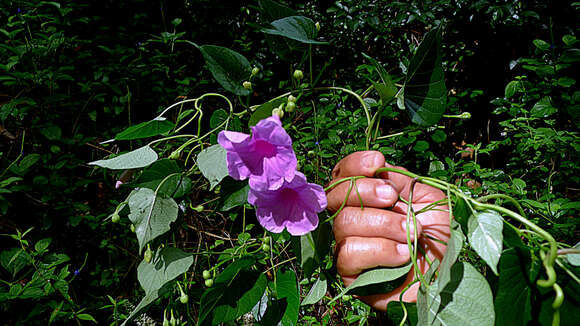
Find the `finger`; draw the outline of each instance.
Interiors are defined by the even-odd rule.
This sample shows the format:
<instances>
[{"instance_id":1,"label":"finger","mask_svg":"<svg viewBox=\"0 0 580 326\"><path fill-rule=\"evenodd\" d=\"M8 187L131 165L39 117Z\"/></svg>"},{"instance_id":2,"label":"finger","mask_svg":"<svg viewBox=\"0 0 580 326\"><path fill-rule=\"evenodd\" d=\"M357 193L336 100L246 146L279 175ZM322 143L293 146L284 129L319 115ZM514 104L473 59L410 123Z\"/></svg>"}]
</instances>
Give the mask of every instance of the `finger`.
<instances>
[{"instance_id":1,"label":"finger","mask_svg":"<svg viewBox=\"0 0 580 326\"><path fill-rule=\"evenodd\" d=\"M384 155L377 151L362 151L360 152L356 152L347 156L337 163L332 173L333 179L359 175L372 177L377 169L383 167L385 163Z\"/></svg>"},{"instance_id":2,"label":"finger","mask_svg":"<svg viewBox=\"0 0 580 326\"><path fill-rule=\"evenodd\" d=\"M347 276L357 275L364 270L380 266L388 267L399 266L404 264L409 261L410 256L407 244L403 244L398 242L382 238L352 237L344 238L338 245L337 266L337 270L340 275Z\"/></svg>"},{"instance_id":3,"label":"finger","mask_svg":"<svg viewBox=\"0 0 580 326\"><path fill-rule=\"evenodd\" d=\"M338 216L334 219L333 230L336 242L339 243L345 238L350 237L355 237L384 238L396 241L400 243L406 243L406 216L387 210L367 207L362 210L358 207L345 207ZM409 230L411 237L413 241L414 227L411 222ZM422 231L422 225L417 220L417 230L419 235Z\"/></svg>"},{"instance_id":4,"label":"finger","mask_svg":"<svg viewBox=\"0 0 580 326\"><path fill-rule=\"evenodd\" d=\"M356 180L355 184L351 185L351 181L345 181L337 185L327 193L327 208L331 211L335 211L339 209L345 199L350 188L350 193L347 199L346 206L361 206L361 199L363 207L367 207L383 208L392 207L398 199L398 193L387 180L366 178Z\"/></svg>"},{"instance_id":5,"label":"finger","mask_svg":"<svg viewBox=\"0 0 580 326\"><path fill-rule=\"evenodd\" d=\"M446 198L445 194L441 190L424 184L420 182L415 182L413 188L413 196L412 203L431 203ZM409 193L410 189L413 184L413 178L404 175L396 172L387 171L380 174L381 178L389 180L391 184L400 194L405 200L409 200ZM389 167L407 171L407 169L399 166L395 166L385 162L385 167Z\"/></svg>"}]
</instances>

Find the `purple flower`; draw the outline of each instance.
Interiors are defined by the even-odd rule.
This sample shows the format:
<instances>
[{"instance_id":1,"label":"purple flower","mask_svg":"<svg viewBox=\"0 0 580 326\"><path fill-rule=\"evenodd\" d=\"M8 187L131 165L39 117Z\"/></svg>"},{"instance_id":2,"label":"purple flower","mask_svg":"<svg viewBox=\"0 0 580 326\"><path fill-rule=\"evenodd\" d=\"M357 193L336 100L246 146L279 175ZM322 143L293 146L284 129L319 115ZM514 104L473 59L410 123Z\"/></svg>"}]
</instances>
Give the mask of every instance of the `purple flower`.
<instances>
[{"instance_id":1,"label":"purple flower","mask_svg":"<svg viewBox=\"0 0 580 326\"><path fill-rule=\"evenodd\" d=\"M255 190L275 190L281 187L285 181L289 182L293 180L296 171L297 161L292 145L292 140L286 132L277 116L272 116L259 122L256 126L252 127L252 136L239 132L225 131L219 132L218 143L227 150L227 161L229 176L240 181L249 178L250 187Z\"/></svg>"},{"instance_id":2,"label":"purple flower","mask_svg":"<svg viewBox=\"0 0 580 326\"><path fill-rule=\"evenodd\" d=\"M326 196L322 187L316 184L307 183L306 178L302 173L296 172L294 178L289 182L284 182L282 186L276 190L267 190L261 191L251 188L248 195L248 202L256 207L256 214L259 222L266 230L276 233L281 233L285 227L292 236L303 235L315 229L318 225L318 217L317 213L325 209L327 204Z\"/></svg>"}]
</instances>

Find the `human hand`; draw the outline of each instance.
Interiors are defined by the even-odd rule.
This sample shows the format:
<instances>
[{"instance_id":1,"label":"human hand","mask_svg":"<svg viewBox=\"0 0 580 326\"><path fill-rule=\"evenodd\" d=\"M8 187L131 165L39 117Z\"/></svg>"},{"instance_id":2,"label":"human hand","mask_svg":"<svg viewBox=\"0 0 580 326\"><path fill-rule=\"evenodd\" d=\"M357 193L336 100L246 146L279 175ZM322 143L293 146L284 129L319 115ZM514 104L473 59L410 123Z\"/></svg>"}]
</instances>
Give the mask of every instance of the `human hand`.
<instances>
[{"instance_id":1,"label":"human hand","mask_svg":"<svg viewBox=\"0 0 580 326\"><path fill-rule=\"evenodd\" d=\"M356 180L356 186L364 207L362 210L357 192L353 189L350 194L345 206L335 219L333 229L337 247L337 269L347 287L364 271L376 267L393 267L406 264L410 258L406 229L407 204L399 199L399 195L406 201L409 197L409 192L413 182L412 178L393 172L381 173L380 178L375 178L375 170L384 167L394 167L385 162L383 155L378 151L355 152L342 159L335 167L332 174L332 183L349 176L365 176L370 177ZM422 274L428 270L429 264L421 252L425 253L431 261L442 259L446 249L445 245L432 239L437 239L446 243L450 237L448 207L444 204L416 215L417 223L418 247L417 264ZM412 209L416 212L428 205L446 198L441 190L416 182L413 189ZM365 302L377 310L386 311L388 302L398 300L405 287L415 280L413 267L402 285L388 293L359 297ZM337 211L345 199L350 182L344 182L327 191L328 209L333 212ZM415 282L402 296L402 300L408 302L416 302L419 282ZM413 241L413 224L411 219L410 232Z\"/></svg>"}]
</instances>

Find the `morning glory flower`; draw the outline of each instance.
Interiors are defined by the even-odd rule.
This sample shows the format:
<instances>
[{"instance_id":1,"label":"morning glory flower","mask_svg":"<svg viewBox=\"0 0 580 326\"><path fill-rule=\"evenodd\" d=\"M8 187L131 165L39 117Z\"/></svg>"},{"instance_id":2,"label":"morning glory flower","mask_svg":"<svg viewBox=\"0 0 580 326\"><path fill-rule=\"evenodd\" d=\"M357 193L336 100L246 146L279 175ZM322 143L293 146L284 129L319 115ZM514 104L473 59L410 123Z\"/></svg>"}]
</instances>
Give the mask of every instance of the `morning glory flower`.
<instances>
[{"instance_id":1,"label":"morning glory flower","mask_svg":"<svg viewBox=\"0 0 580 326\"><path fill-rule=\"evenodd\" d=\"M256 213L259 223L266 229L271 232L280 233L286 228L291 235L296 236L303 235L315 229L318 225L318 217L317 213L325 209L327 205L327 200L323 188L319 185L311 183L307 183L306 177L300 172L296 172L294 177L290 182L284 181L283 185L276 190L265 190L261 191L250 188L248 196L248 202L256 207Z\"/></svg>"},{"instance_id":2,"label":"morning glory flower","mask_svg":"<svg viewBox=\"0 0 580 326\"><path fill-rule=\"evenodd\" d=\"M281 187L285 181L289 182L293 180L297 165L297 160L292 147L292 140L282 126L280 119L276 115L262 120L255 126L251 127L253 135L230 131L221 131L218 135L218 142L227 152L226 156L229 175L236 180L244 180L249 178L250 187L255 190L275 190Z\"/></svg>"}]
</instances>

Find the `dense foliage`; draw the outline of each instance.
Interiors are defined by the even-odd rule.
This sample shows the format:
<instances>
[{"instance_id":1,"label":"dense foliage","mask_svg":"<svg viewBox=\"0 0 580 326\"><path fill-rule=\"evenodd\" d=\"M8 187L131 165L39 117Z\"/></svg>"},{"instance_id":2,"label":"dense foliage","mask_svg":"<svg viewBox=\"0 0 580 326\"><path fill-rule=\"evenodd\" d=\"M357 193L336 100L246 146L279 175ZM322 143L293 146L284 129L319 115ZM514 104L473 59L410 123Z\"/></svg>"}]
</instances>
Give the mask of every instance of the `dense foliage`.
<instances>
[{"instance_id":1,"label":"dense foliage","mask_svg":"<svg viewBox=\"0 0 580 326\"><path fill-rule=\"evenodd\" d=\"M9 325L158 323L181 324L379 324L475 324L479 316L496 325L560 324L577 326L580 313L580 273L577 217L580 210L580 93L576 80L579 72L578 3L559 4L542 1L298 1L283 4L269 0L245 1L29 1L0 0L0 279L0 316ZM346 289L336 274L330 213L322 212L317 230L303 236L268 232L257 222L255 208L247 203L248 183L229 178L223 148L216 144L219 130L244 132L274 111L284 115L281 122L292 139L299 169L313 184L328 185L334 165L348 153L369 149L379 150L391 163L407 167L418 180L446 191L454 218L448 252L433 280L435 268L421 278L425 289L417 304L390 303L387 314L376 312L351 296L392 284L412 267L370 270L366 279ZM457 298L445 297L444 288Z\"/></svg>"}]
</instances>

